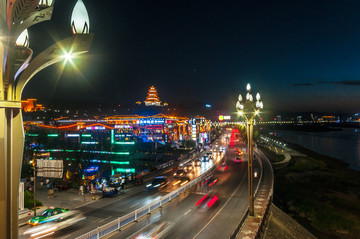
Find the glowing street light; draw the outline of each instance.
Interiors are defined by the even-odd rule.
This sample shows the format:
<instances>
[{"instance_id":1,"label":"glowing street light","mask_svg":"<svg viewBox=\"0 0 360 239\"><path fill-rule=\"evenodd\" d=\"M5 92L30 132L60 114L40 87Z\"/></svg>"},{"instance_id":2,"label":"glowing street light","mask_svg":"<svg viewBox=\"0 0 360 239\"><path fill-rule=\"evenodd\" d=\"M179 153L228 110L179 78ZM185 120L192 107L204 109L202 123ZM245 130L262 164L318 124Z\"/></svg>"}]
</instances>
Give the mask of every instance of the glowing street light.
<instances>
[{"instance_id":1,"label":"glowing street light","mask_svg":"<svg viewBox=\"0 0 360 239\"><path fill-rule=\"evenodd\" d=\"M244 102L240 93L236 104L236 108L239 115L245 118L246 122L247 137L248 147L248 180L249 202L249 210L250 216L254 216L254 198L253 175L253 130L254 120L257 115L259 115L260 111L263 107L263 104L259 93L256 94L256 102L252 101L254 100L252 94L250 93L251 87L248 83L246 87L247 91Z\"/></svg>"},{"instance_id":2,"label":"glowing street light","mask_svg":"<svg viewBox=\"0 0 360 239\"><path fill-rule=\"evenodd\" d=\"M33 50L28 47L30 46L28 29L32 26L38 23L50 20L53 12L54 4L54 0L0 0L0 66L0 110L0 196L0 238L18 238L18 207L17 202L24 143L24 134L21 107L21 100L22 92L25 86L34 75L43 69L53 64L63 61L68 61L77 56L88 52L93 38L93 34L89 33L90 29L89 18L84 4L82 0L78 0L73 10L71 25L73 36L57 42L40 53L33 59ZM70 49L68 52L64 49Z\"/></svg>"}]
</instances>

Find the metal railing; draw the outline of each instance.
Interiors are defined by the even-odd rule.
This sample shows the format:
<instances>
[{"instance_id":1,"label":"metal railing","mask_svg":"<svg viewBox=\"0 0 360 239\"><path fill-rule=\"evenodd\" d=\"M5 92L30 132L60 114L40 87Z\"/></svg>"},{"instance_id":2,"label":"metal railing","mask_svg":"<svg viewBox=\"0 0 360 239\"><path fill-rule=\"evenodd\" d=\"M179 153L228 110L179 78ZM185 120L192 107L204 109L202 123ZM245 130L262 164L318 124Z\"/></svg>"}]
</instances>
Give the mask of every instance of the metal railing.
<instances>
[{"instance_id":1,"label":"metal railing","mask_svg":"<svg viewBox=\"0 0 360 239\"><path fill-rule=\"evenodd\" d=\"M98 239L107 235L124 227L133 222L136 222L139 218L144 216L150 213L163 205L179 195L208 177L209 174L213 172L216 167L216 162L214 165L202 174L193 180L186 184L171 192L157 200L136 210L118 218L117 219L97 228L86 233L76 238L77 239Z\"/></svg>"}]
</instances>

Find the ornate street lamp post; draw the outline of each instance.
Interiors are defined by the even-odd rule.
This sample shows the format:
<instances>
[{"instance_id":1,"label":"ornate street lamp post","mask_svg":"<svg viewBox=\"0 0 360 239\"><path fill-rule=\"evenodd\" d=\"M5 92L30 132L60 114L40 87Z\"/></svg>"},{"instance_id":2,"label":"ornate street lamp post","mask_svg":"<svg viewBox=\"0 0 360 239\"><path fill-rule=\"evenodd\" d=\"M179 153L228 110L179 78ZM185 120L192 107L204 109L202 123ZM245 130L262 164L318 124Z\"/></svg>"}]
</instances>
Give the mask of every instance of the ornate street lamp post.
<instances>
[{"instance_id":1,"label":"ornate street lamp post","mask_svg":"<svg viewBox=\"0 0 360 239\"><path fill-rule=\"evenodd\" d=\"M29 41L28 28L38 23L50 20L52 15L54 0L0 0L0 238L17 238L18 234L18 225L17 221L18 213L18 198L20 175L22 163L24 140L24 135L21 108L21 97L23 89L28 82L36 73L49 66L58 62L66 60L88 52L93 38L93 34L89 34L89 20L82 0L78 0L74 8L71 23L71 27L73 32L73 36L55 43L46 49L31 60L33 52L29 47ZM81 13L81 18L74 13Z\"/></svg>"},{"instance_id":2,"label":"ornate street lamp post","mask_svg":"<svg viewBox=\"0 0 360 239\"><path fill-rule=\"evenodd\" d=\"M260 112L263 107L263 104L260 98L260 94L258 92L256 95L256 101L254 101L252 94L249 93L251 89L250 84L247 84L247 92L246 97L244 102L240 93L236 104L236 108L241 116L245 118L246 122L247 139L248 147L248 182L249 204L249 210L250 216L254 216L254 198L253 175L253 129L255 118Z\"/></svg>"}]
</instances>

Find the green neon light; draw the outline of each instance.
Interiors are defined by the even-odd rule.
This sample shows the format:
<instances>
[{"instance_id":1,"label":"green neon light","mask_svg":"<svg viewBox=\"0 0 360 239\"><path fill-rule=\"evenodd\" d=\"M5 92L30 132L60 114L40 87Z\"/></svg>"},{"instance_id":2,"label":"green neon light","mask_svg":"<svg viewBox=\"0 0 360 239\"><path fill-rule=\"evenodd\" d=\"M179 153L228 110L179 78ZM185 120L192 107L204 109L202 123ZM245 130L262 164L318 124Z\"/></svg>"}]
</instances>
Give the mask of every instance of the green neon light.
<instances>
[{"instance_id":1,"label":"green neon light","mask_svg":"<svg viewBox=\"0 0 360 239\"><path fill-rule=\"evenodd\" d=\"M102 151L84 150L73 150L55 149L50 149L42 150L36 149L33 151L48 152L83 152L88 153L101 154L118 155L128 155L131 153L129 152L116 152Z\"/></svg>"},{"instance_id":2,"label":"green neon light","mask_svg":"<svg viewBox=\"0 0 360 239\"><path fill-rule=\"evenodd\" d=\"M51 137L58 137L60 135L56 134L49 134L46 136Z\"/></svg>"},{"instance_id":3,"label":"green neon light","mask_svg":"<svg viewBox=\"0 0 360 239\"><path fill-rule=\"evenodd\" d=\"M80 136L85 137L92 137L92 135L90 134L83 134Z\"/></svg>"},{"instance_id":4,"label":"green neon light","mask_svg":"<svg viewBox=\"0 0 360 239\"><path fill-rule=\"evenodd\" d=\"M115 144L124 145L133 145L136 143L133 141L131 142L115 142Z\"/></svg>"},{"instance_id":5,"label":"green neon light","mask_svg":"<svg viewBox=\"0 0 360 239\"><path fill-rule=\"evenodd\" d=\"M111 164L117 164L124 165L128 165L131 163L128 161L110 161Z\"/></svg>"},{"instance_id":6,"label":"green neon light","mask_svg":"<svg viewBox=\"0 0 360 239\"><path fill-rule=\"evenodd\" d=\"M116 167L115 172L126 173L135 173L135 168L117 168Z\"/></svg>"},{"instance_id":7,"label":"green neon light","mask_svg":"<svg viewBox=\"0 0 360 239\"><path fill-rule=\"evenodd\" d=\"M82 144L100 144L97 142L87 142L83 141Z\"/></svg>"},{"instance_id":8,"label":"green neon light","mask_svg":"<svg viewBox=\"0 0 360 239\"><path fill-rule=\"evenodd\" d=\"M114 139L114 130L111 130L111 144L114 144L115 140Z\"/></svg>"}]
</instances>

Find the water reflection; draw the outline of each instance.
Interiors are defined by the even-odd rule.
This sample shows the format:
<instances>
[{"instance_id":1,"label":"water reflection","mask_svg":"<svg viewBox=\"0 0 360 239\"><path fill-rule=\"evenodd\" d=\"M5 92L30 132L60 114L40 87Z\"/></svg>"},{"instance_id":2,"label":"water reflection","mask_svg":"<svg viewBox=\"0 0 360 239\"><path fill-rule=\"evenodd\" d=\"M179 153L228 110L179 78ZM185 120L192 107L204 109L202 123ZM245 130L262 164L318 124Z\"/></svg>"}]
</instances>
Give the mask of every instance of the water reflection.
<instances>
[{"instance_id":1,"label":"water reflection","mask_svg":"<svg viewBox=\"0 0 360 239\"><path fill-rule=\"evenodd\" d=\"M355 129L345 129L342 131L320 132L309 132L287 131L280 130L274 131L274 135L282 137L284 140L301 145L320 154L329 156L340 159L344 161L349 164L349 168L360 170L360 133L355 131Z\"/></svg>"}]
</instances>

